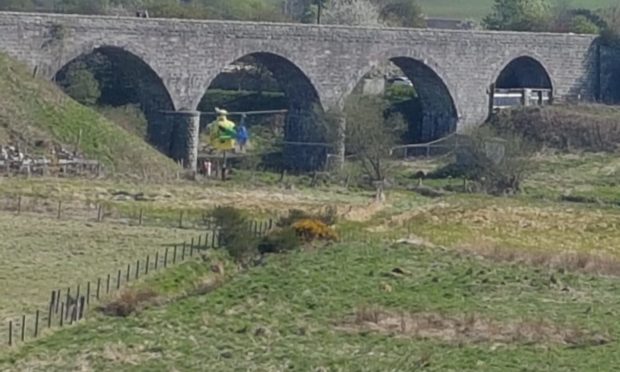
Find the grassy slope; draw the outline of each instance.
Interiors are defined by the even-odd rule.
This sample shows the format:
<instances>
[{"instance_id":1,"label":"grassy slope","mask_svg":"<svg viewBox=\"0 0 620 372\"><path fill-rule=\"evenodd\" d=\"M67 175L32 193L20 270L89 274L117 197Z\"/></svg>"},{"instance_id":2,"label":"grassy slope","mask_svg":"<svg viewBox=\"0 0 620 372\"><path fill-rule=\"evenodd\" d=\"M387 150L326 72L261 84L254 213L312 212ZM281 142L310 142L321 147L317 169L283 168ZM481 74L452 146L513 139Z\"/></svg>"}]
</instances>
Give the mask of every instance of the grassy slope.
<instances>
[{"instance_id":1,"label":"grassy slope","mask_svg":"<svg viewBox=\"0 0 620 372\"><path fill-rule=\"evenodd\" d=\"M493 0L419 0L419 3L422 7L424 13L430 16L440 17L463 18L467 18L479 20L488 14L492 8ZM615 4L615 0L574 0L569 3L576 8L582 8L595 9L607 7Z\"/></svg>"},{"instance_id":2,"label":"grassy slope","mask_svg":"<svg viewBox=\"0 0 620 372\"><path fill-rule=\"evenodd\" d=\"M89 158L98 159L117 172L147 172L153 174L171 173L177 168L171 161L136 136L127 132L94 111L79 104L66 96L50 82L32 78L32 74L23 67L0 53L0 142L5 142L12 137L17 139L31 151L36 151L33 143L37 140L62 143L71 151L78 139L80 129L82 132L80 148Z\"/></svg>"},{"instance_id":3,"label":"grassy slope","mask_svg":"<svg viewBox=\"0 0 620 372\"><path fill-rule=\"evenodd\" d=\"M433 339L423 339L394 330L389 334L345 332L336 328L363 306L377 306L397 312L429 312L454 316L473 314L505 323L518 320L551 322L556 325L604 334L615 340L620 334L617 318L617 284L615 279L571 274L526 268L519 265L502 265L449 253L405 246L339 244L319 251L301 252L270 258L267 265L239 275L223 287L208 295L192 297L124 319L98 318L33 343L4 358L0 355L0 370L110 370L125 371L192 370L201 369L223 371L243 370L356 371L411 370L423 365L425 371L470 370L500 371L517 370L521 371L612 370L620 363L620 355L616 342L605 345L570 347L562 344L510 342L506 344L463 342L459 344ZM407 271L408 275L394 277L386 274L397 267Z\"/></svg>"}]
</instances>

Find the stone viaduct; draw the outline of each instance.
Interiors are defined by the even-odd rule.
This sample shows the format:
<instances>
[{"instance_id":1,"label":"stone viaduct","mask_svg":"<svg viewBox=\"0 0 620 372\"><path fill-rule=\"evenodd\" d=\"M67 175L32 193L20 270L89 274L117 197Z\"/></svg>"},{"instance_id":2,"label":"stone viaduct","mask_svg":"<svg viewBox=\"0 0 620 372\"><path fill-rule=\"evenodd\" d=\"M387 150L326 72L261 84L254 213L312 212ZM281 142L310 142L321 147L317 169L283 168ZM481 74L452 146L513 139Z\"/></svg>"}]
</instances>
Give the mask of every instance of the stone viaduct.
<instances>
[{"instance_id":1,"label":"stone viaduct","mask_svg":"<svg viewBox=\"0 0 620 372\"><path fill-rule=\"evenodd\" d=\"M117 59L121 69L132 67L139 74L145 98L143 105L149 124L150 142L165 153L190 165L195 163L199 114L196 108L210 84L225 67L246 56L251 56L271 70L288 97L291 112L306 112L312 104L327 109L340 106L367 72L388 59L398 65L414 84L422 101L424 138L430 140L452 131L460 131L485 120L489 113L488 89L493 82L508 87L539 87L552 89L555 101L576 99L591 100L600 99L608 82L605 64L601 63L601 49L595 37L564 34L433 30L423 29L369 28L291 24L133 18L0 12L0 50L27 64L38 74L50 78L74 59L97 50ZM176 111L176 115L162 115L161 111Z\"/></svg>"}]
</instances>

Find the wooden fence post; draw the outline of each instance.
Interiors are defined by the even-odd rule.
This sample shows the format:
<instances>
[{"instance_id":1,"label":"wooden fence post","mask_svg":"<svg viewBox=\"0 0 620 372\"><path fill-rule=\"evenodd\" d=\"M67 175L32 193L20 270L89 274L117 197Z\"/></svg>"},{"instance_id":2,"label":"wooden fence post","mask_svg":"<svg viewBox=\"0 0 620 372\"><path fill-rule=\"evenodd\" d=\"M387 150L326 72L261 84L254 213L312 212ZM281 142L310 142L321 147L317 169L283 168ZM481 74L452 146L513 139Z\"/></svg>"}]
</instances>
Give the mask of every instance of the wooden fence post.
<instances>
[{"instance_id":1,"label":"wooden fence post","mask_svg":"<svg viewBox=\"0 0 620 372\"><path fill-rule=\"evenodd\" d=\"M142 226L143 222L143 210L141 207L139 214L139 226Z\"/></svg>"},{"instance_id":2,"label":"wooden fence post","mask_svg":"<svg viewBox=\"0 0 620 372\"><path fill-rule=\"evenodd\" d=\"M60 301L61 293L61 289L58 289L57 292L55 307L55 312L57 315L59 311Z\"/></svg>"},{"instance_id":3,"label":"wooden fence post","mask_svg":"<svg viewBox=\"0 0 620 372\"><path fill-rule=\"evenodd\" d=\"M126 278L126 282L127 284L130 280L130 269L131 265L129 264L127 265Z\"/></svg>"},{"instance_id":4,"label":"wooden fence post","mask_svg":"<svg viewBox=\"0 0 620 372\"><path fill-rule=\"evenodd\" d=\"M157 251L155 255L154 270L157 270L158 269L159 257L159 252Z\"/></svg>"},{"instance_id":5,"label":"wooden fence post","mask_svg":"<svg viewBox=\"0 0 620 372\"><path fill-rule=\"evenodd\" d=\"M60 309L60 313L59 326L62 327L63 327L64 316L65 310L65 304L63 303L61 303Z\"/></svg>"},{"instance_id":6,"label":"wooden fence post","mask_svg":"<svg viewBox=\"0 0 620 372\"><path fill-rule=\"evenodd\" d=\"M138 259L136 263L135 278L137 280L139 279L140 265L140 260Z\"/></svg>"},{"instance_id":7,"label":"wooden fence post","mask_svg":"<svg viewBox=\"0 0 620 372\"><path fill-rule=\"evenodd\" d=\"M174 243L173 254L173 262L172 260L173 265L176 264L177 249L177 245L175 244Z\"/></svg>"},{"instance_id":8,"label":"wooden fence post","mask_svg":"<svg viewBox=\"0 0 620 372\"><path fill-rule=\"evenodd\" d=\"M36 310L35 319L35 325L34 334L34 338L37 338L38 336L39 318L40 315L39 310Z\"/></svg>"},{"instance_id":9,"label":"wooden fence post","mask_svg":"<svg viewBox=\"0 0 620 372\"><path fill-rule=\"evenodd\" d=\"M8 341L8 345L11 346L12 346L13 342L12 338L13 332L13 321L11 320L9 320L9 328Z\"/></svg>"},{"instance_id":10,"label":"wooden fence post","mask_svg":"<svg viewBox=\"0 0 620 372\"><path fill-rule=\"evenodd\" d=\"M22 315L21 332L21 341L24 342L25 336L25 330L26 314Z\"/></svg>"},{"instance_id":11,"label":"wooden fence post","mask_svg":"<svg viewBox=\"0 0 620 372\"><path fill-rule=\"evenodd\" d=\"M80 302L78 318L79 320L83 319L84 311L85 299L83 295L81 298L80 296Z\"/></svg>"},{"instance_id":12,"label":"wooden fence post","mask_svg":"<svg viewBox=\"0 0 620 372\"><path fill-rule=\"evenodd\" d=\"M108 294L110 289L111 277L111 276L108 272L107 276L106 287L106 294Z\"/></svg>"},{"instance_id":13,"label":"wooden fence post","mask_svg":"<svg viewBox=\"0 0 620 372\"><path fill-rule=\"evenodd\" d=\"M148 275L150 263L150 255L147 255L146 259L145 270L145 275Z\"/></svg>"},{"instance_id":14,"label":"wooden fence post","mask_svg":"<svg viewBox=\"0 0 620 372\"><path fill-rule=\"evenodd\" d=\"M61 217L62 201L59 200L58 204L57 219L60 219Z\"/></svg>"},{"instance_id":15,"label":"wooden fence post","mask_svg":"<svg viewBox=\"0 0 620 372\"><path fill-rule=\"evenodd\" d=\"M163 267L166 268L167 266L168 249L170 248L166 247L165 249L165 253L164 258Z\"/></svg>"},{"instance_id":16,"label":"wooden fence post","mask_svg":"<svg viewBox=\"0 0 620 372\"><path fill-rule=\"evenodd\" d=\"M184 261L185 259L186 245L184 241L182 245L181 260Z\"/></svg>"},{"instance_id":17,"label":"wooden fence post","mask_svg":"<svg viewBox=\"0 0 620 372\"><path fill-rule=\"evenodd\" d=\"M22 197L20 194L18 197L17 215L18 213L18 216L21 212L22 198Z\"/></svg>"},{"instance_id":18,"label":"wooden fence post","mask_svg":"<svg viewBox=\"0 0 620 372\"><path fill-rule=\"evenodd\" d=\"M91 284L90 286L90 281L88 281L87 284L86 299L86 303L89 304L90 294L90 290Z\"/></svg>"},{"instance_id":19,"label":"wooden fence post","mask_svg":"<svg viewBox=\"0 0 620 372\"><path fill-rule=\"evenodd\" d=\"M70 288L71 287L67 288L67 292L65 304L66 304L67 307L70 302ZM62 312L62 309L61 310Z\"/></svg>"},{"instance_id":20,"label":"wooden fence post","mask_svg":"<svg viewBox=\"0 0 620 372\"><path fill-rule=\"evenodd\" d=\"M117 278L117 290L120 289L121 273L122 270L119 269L118 271Z\"/></svg>"},{"instance_id":21,"label":"wooden fence post","mask_svg":"<svg viewBox=\"0 0 620 372\"><path fill-rule=\"evenodd\" d=\"M56 292L54 289L51 294L51 298L50 303L48 314L48 328L52 327L51 326L52 315L56 300Z\"/></svg>"},{"instance_id":22,"label":"wooden fence post","mask_svg":"<svg viewBox=\"0 0 620 372\"><path fill-rule=\"evenodd\" d=\"M96 299L99 300L100 296L101 279L102 278L98 278L97 280L96 295Z\"/></svg>"},{"instance_id":23,"label":"wooden fence post","mask_svg":"<svg viewBox=\"0 0 620 372\"><path fill-rule=\"evenodd\" d=\"M183 216L184 212L182 211L180 211L179 220L179 228L183 228Z\"/></svg>"}]
</instances>

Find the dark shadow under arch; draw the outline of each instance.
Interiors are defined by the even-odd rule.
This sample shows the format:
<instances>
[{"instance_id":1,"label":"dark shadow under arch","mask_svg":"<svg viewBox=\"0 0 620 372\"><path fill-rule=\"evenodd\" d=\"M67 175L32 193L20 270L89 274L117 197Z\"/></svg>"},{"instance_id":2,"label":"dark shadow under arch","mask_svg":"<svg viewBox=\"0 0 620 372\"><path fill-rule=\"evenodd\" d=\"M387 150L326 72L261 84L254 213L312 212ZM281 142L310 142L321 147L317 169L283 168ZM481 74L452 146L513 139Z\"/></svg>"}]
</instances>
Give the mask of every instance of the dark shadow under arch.
<instances>
[{"instance_id":1,"label":"dark shadow under arch","mask_svg":"<svg viewBox=\"0 0 620 372\"><path fill-rule=\"evenodd\" d=\"M442 78L430 67L426 64L418 60L407 57L398 57L390 59L411 81L417 93L419 100L419 111L417 116L413 118L410 124L410 143L422 143L432 141L443 137L455 131L457 126L458 119L458 115L454 100L451 93Z\"/></svg>"},{"instance_id":2,"label":"dark shadow under arch","mask_svg":"<svg viewBox=\"0 0 620 372\"><path fill-rule=\"evenodd\" d=\"M122 48L111 46L102 46L79 56L64 65L54 76L55 81L62 82L71 68L80 64L90 71L98 82L101 90L101 95L97 101L96 105L117 107L130 104L138 106L143 113L147 122L147 126L145 135L147 140L160 151L165 154L170 155L173 132L173 127L163 112L174 110L174 104L163 82L154 70L138 56Z\"/></svg>"},{"instance_id":3,"label":"dark shadow under arch","mask_svg":"<svg viewBox=\"0 0 620 372\"><path fill-rule=\"evenodd\" d=\"M265 52L258 52L248 54L231 63L251 66L266 70L269 76L259 81L244 82L245 86L252 86L259 91L282 92L283 96L274 99L271 103L267 103L267 109L284 109L289 110L284 119L284 138L286 142L305 143L314 143L326 141L326 134L324 130L323 111L318 93L310 80L303 71L292 62L286 58L276 54ZM316 169L323 165L328 151L327 147L317 147L295 144L287 144L283 146L280 161L282 166L289 169L301 171ZM198 106L199 111L212 111L215 105L210 101L209 92L215 89L221 90L234 89L234 83L230 82L231 77L225 78L224 73L220 73L211 83L207 91ZM229 102L223 105L228 111L251 111L257 108L246 102ZM209 122L213 120L213 116L202 116L200 128L204 129ZM232 117L234 121L238 123L240 117Z\"/></svg>"},{"instance_id":4,"label":"dark shadow under arch","mask_svg":"<svg viewBox=\"0 0 620 372\"><path fill-rule=\"evenodd\" d=\"M532 57L527 56L523 56L514 59L504 67L496 80L496 88L502 89L523 88L552 89L552 84L551 79L547 71L541 63Z\"/></svg>"}]
</instances>

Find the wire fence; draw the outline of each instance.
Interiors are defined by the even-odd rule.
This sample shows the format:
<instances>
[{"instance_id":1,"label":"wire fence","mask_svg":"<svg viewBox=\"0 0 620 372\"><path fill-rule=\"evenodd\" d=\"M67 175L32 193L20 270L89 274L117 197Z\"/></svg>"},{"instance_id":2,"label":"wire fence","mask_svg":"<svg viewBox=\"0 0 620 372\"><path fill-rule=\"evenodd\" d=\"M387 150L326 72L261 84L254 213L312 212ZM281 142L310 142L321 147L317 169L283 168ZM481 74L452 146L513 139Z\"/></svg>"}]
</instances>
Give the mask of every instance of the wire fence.
<instances>
[{"instance_id":1,"label":"wire fence","mask_svg":"<svg viewBox=\"0 0 620 372\"><path fill-rule=\"evenodd\" d=\"M118 292L130 283L170 267L187 261L197 256L204 250L220 248L220 229L213 225L211 229L186 242L167 247L122 266L106 275L65 288L58 288L50 292L48 307L6 321L6 327L0 334L0 345L12 347L31 339L39 338L45 330L70 326L86 318L89 309L110 295ZM257 237L261 237L267 234L273 227L273 219L267 220L252 220L247 223L247 232Z\"/></svg>"},{"instance_id":2,"label":"wire fence","mask_svg":"<svg viewBox=\"0 0 620 372\"><path fill-rule=\"evenodd\" d=\"M142 206L123 202L127 200L139 200L141 196L117 195L124 197L117 200L75 200L45 197L29 196L17 194L0 195L0 211L12 212L18 215L35 215L58 219L73 219L83 221L115 223L134 226L151 226L175 228L196 229L211 228L211 222L208 209L172 209L158 208L146 205ZM217 204L212 207L217 209Z\"/></svg>"}]
</instances>

